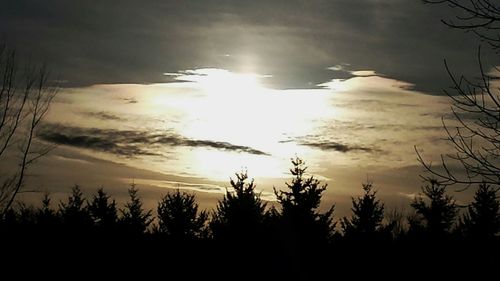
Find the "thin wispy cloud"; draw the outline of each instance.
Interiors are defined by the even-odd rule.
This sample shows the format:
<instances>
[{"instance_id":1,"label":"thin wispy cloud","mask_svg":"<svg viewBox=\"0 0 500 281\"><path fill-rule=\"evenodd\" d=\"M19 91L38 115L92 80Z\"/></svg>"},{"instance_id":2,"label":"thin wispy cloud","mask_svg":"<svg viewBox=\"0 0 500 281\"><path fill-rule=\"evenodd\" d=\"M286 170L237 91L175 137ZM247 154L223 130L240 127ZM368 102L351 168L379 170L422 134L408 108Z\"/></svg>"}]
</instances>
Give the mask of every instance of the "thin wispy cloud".
<instances>
[{"instance_id":1,"label":"thin wispy cloud","mask_svg":"<svg viewBox=\"0 0 500 281\"><path fill-rule=\"evenodd\" d=\"M65 128L57 130L51 130L46 127L44 130L39 133L39 137L43 140L57 144L81 148L110 153L122 156L130 157L142 155L158 155L157 153L149 152L141 147L138 143L131 139L126 142L121 141L116 137L123 138L115 134L118 131L110 130L103 130L93 129L87 130L78 128ZM121 134L129 135L129 132L121 132Z\"/></svg>"},{"instance_id":2,"label":"thin wispy cloud","mask_svg":"<svg viewBox=\"0 0 500 281\"><path fill-rule=\"evenodd\" d=\"M116 115L111 113L103 112L105 111L102 111L98 112L82 112L82 116L83 115L94 118L107 121L111 120L112 121L126 121L127 119Z\"/></svg>"},{"instance_id":3,"label":"thin wispy cloud","mask_svg":"<svg viewBox=\"0 0 500 281\"><path fill-rule=\"evenodd\" d=\"M162 132L139 131L73 127L56 124L50 124L43 127L38 136L43 140L57 144L66 145L70 146L115 154L128 157L144 155L160 155L155 148L164 145L168 146L201 147L259 155L269 155L268 153L246 146L232 144L227 142L208 140L189 139L173 133Z\"/></svg>"},{"instance_id":4,"label":"thin wispy cloud","mask_svg":"<svg viewBox=\"0 0 500 281\"><path fill-rule=\"evenodd\" d=\"M127 103L132 104L138 103L138 101L136 99L132 98L125 98L121 99L123 100Z\"/></svg>"},{"instance_id":5,"label":"thin wispy cloud","mask_svg":"<svg viewBox=\"0 0 500 281\"><path fill-rule=\"evenodd\" d=\"M316 148L323 150L330 150L344 153L354 151L372 152L377 149L372 148L360 146L343 144L344 143L333 142L329 141L331 142L299 142L298 144L311 147Z\"/></svg>"}]
</instances>

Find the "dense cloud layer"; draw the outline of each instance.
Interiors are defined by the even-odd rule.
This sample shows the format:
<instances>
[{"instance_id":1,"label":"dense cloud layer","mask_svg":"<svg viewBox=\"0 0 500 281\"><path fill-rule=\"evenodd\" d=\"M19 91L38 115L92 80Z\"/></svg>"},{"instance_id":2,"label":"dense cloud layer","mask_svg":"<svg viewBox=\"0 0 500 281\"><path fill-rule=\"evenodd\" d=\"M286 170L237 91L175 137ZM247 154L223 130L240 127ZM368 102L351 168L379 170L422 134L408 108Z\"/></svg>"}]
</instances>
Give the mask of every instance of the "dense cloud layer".
<instances>
[{"instance_id":1,"label":"dense cloud layer","mask_svg":"<svg viewBox=\"0 0 500 281\"><path fill-rule=\"evenodd\" d=\"M438 93L449 84L442 62L445 57L456 72L475 73L477 41L472 35L449 29L441 24L440 19L450 17L450 10L440 6L424 5L419 1L396 0L392 1L365 0L353 1L304 0L246 1L211 0L187 1L157 0L135 1L129 0L93 2L78 0L73 1L57 0L42 1L28 0L0 0L0 38L5 37L9 44L34 61L46 61L62 81L66 80L66 85L81 85L130 82L140 83L165 82L167 78L162 73L204 67L214 67L238 71L251 71L274 76L267 83L276 88L310 88L329 79L350 77L349 70L374 69L379 73L415 84L417 88ZM343 64L345 69L326 68Z\"/></svg>"}]
</instances>

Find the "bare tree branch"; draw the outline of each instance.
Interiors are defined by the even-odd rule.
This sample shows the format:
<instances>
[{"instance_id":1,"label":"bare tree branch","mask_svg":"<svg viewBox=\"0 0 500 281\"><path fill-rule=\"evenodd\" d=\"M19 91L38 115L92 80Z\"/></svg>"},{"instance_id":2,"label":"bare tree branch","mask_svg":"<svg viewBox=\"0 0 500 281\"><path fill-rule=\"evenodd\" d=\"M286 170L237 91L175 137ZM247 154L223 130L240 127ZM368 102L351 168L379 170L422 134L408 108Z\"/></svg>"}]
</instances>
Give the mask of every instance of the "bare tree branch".
<instances>
[{"instance_id":1,"label":"bare tree branch","mask_svg":"<svg viewBox=\"0 0 500 281\"><path fill-rule=\"evenodd\" d=\"M489 0L423 0L424 3L433 4L444 4L457 11L457 13L453 19L446 19L440 20L446 25L452 28L464 30L475 34L481 41L486 42L489 46L498 51L500 51L500 37L497 31L500 30L500 6L498 2Z\"/></svg>"},{"instance_id":2,"label":"bare tree branch","mask_svg":"<svg viewBox=\"0 0 500 281\"><path fill-rule=\"evenodd\" d=\"M57 89L48 85L48 72L45 66L36 68L32 66L26 67L25 73L20 77L17 72L15 52L8 49L4 43L0 47L0 159L12 163L11 167L15 167L10 171L4 171L0 176L0 215L4 215L7 210L12 206L17 194L21 193L28 168L37 160L46 155L54 147L35 143L36 131L49 109L51 103L57 92ZM17 150L11 144L18 143ZM17 158L19 162L15 164Z\"/></svg>"}]
</instances>

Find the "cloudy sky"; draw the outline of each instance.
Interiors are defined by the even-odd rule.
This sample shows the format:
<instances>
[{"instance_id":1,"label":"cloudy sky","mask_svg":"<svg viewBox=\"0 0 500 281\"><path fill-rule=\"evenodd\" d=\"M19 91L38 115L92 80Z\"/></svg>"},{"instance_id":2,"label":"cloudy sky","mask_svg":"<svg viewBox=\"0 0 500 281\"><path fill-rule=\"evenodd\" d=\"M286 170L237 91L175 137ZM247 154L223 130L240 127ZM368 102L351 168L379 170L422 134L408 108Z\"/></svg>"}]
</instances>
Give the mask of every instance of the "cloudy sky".
<instances>
[{"instance_id":1,"label":"cloudy sky","mask_svg":"<svg viewBox=\"0 0 500 281\"><path fill-rule=\"evenodd\" d=\"M90 189L102 186L118 195L124 195L131 180L144 187L144 196L154 201L170 187L179 187L196 191L203 206L211 206L228 184L228 177L245 168L256 181L265 199L273 200L272 187L280 188L288 177L289 159L296 156L304 158L311 172L329 184L324 200L327 204L336 202L340 213L348 211L349 197L360 193L361 181L373 180L380 195L394 206L407 203L419 190L421 168L417 162L414 146L430 161L451 150L443 139L441 116L449 122L450 102L441 92L451 85L443 64L445 58L455 72L476 76L478 41L470 34L448 29L439 20L454 16L446 7L425 5L420 1L390 0L317 0L235 1L223 0L185 1L130 1L0 0L0 36L27 62L48 64L61 89L39 134L40 141L57 144L57 148L30 171L29 184L54 193L65 193L75 182ZM497 64L487 49L482 53L493 66Z\"/></svg>"}]
</instances>

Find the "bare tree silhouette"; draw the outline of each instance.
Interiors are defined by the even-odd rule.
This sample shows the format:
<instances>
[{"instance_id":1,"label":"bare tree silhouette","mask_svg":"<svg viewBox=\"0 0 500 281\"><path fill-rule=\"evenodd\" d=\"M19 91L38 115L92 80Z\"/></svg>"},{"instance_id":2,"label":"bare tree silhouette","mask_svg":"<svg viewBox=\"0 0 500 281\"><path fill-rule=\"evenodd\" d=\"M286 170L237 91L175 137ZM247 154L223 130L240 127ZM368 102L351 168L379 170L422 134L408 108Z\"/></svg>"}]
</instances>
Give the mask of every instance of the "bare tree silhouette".
<instances>
[{"instance_id":1,"label":"bare tree silhouette","mask_svg":"<svg viewBox=\"0 0 500 281\"><path fill-rule=\"evenodd\" d=\"M56 93L55 88L48 85L48 72L45 66L39 67L27 66L23 73L19 75L15 52L3 44L0 48L0 160L12 163L11 167L16 167L11 170L4 170L0 178L0 214L3 216L13 203L17 194L21 192L28 167L50 150L51 146L35 145L36 130L41 124Z\"/></svg>"},{"instance_id":2,"label":"bare tree silhouette","mask_svg":"<svg viewBox=\"0 0 500 281\"><path fill-rule=\"evenodd\" d=\"M471 79L453 73L445 60L445 67L452 81L451 90L444 90L453 102L452 111L452 116L459 124L455 126L449 125L443 120L443 126L447 134L447 138L454 147L455 153L441 156L440 168L434 166L426 161L416 148L419 161L431 175L426 179L437 178L443 185L458 184L463 184L467 187L473 184L486 183L496 185L500 185L500 90L495 82L499 77L500 70L494 66L492 70L485 69L481 56L481 47L479 47L478 55L479 69L479 78ZM455 18L441 20L449 27L474 33L481 41L487 43L497 54L500 49L500 6L492 1L486 0L426 0L423 2L434 4L446 4L457 12Z\"/></svg>"},{"instance_id":3,"label":"bare tree silhouette","mask_svg":"<svg viewBox=\"0 0 500 281\"><path fill-rule=\"evenodd\" d=\"M496 50L500 49L500 38L498 35L498 31L500 28L500 5L494 1L488 0L424 0L424 3L433 4L446 4L451 8L456 10L457 13L454 18L448 19L442 19L443 23L451 28L460 29L473 33L479 37L483 41Z\"/></svg>"}]
</instances>

